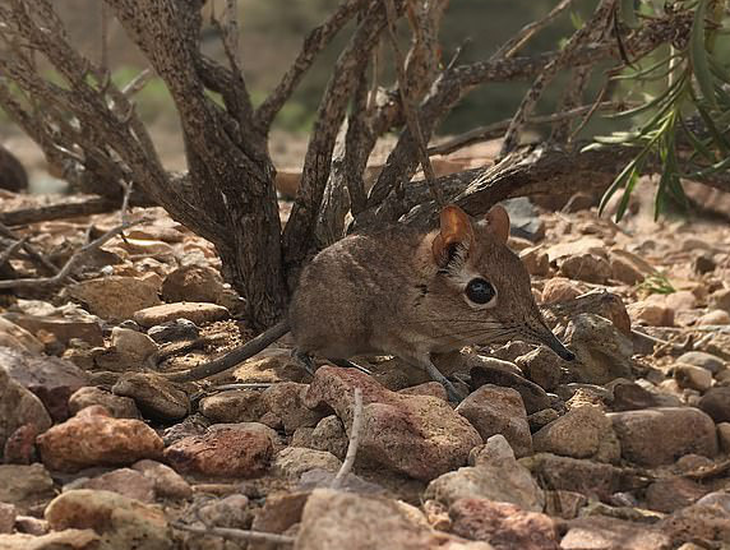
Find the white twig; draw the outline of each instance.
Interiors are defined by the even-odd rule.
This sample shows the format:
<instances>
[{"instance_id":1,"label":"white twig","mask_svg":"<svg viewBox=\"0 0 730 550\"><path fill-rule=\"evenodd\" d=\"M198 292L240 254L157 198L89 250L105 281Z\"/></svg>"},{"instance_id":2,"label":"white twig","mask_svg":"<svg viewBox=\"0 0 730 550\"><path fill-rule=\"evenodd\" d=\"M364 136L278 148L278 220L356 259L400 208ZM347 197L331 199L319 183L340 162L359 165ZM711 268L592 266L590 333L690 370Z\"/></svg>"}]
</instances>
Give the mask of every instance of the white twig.
<instances>
[{"instance_id":1,"label":"white twig","mask_svg":"<svg viewBox=\"0 0 730 550\"><path fill-rule=\"evenodd\" d=\"M146 84L150 81L154 73L151 68L147 67L135 76L120 92L128 99L143 89Z\"/></svg>"},{"instance_id":2,"label":"white twig","mask_svg":"<svg viewBox=\"0 0 730 550\"><path fill-rule=\"evenodd\" d=\"M362 420L363 416L362 411L363 407L362 400L362 392L360 388L355 388L354 397L354 405L353 418L351 427L348 447L345 459L342 465L331 484L331 488L336 489L340 487L351 470L354 464L357 452L362 424Z\"/></svg>"},{"instance_id":3,"label":"white twig","mask_svg":"<svg viewBox=\"0 0 730 550\"><path fill-rule=\"evenodd\" d=\"M126 229L141 222L141 220L129 223L124 223L112 229L95 240L83 246L73 254L57 274L52 277L44 278L26 278L6 280L0 281L0 290L14 288L26 288L44 286L52 286L60 283L70 275L76 266L86 254L98 248L111 239L121 233Z\"/></svg>"},{"instance_id":4,"label":"white twig","mask_svg":"<svg viewBox=\"0 0 730 550\"><path fill-rule=\"evenodd\" d=\"M279 544L286 544L293 545L295 541L294 537L279 534L257 531L218 527L200 527L179 522L172 522L171 526L176 529L186 531L200 535L217 536L228 539L261 542L269 542Z\"/></svg>"}]
</instances>

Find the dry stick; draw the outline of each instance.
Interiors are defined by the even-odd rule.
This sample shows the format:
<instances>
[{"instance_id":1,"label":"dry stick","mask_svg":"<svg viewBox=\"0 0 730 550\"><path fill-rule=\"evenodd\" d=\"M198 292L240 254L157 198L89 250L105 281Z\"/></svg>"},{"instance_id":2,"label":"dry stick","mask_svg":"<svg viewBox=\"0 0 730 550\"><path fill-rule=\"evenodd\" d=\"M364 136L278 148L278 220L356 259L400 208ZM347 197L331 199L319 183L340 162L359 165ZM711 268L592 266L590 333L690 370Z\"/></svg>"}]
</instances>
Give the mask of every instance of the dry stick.
<instances>
[{"instance_id":1,"label":"dry stick","mask_svg":"<svg viewBox=\"0 0 730 550\"><path fill-rule=\"evenodd\" d=\"M229 528L215 527L199 527L176 521L170 524L175 529L186 531L199 535L214 536L218 536L226 539L250 541L255 542L267 542L279 544L286 544L293 545L295 541L294 537L267 532Z\"/></svg>"},{"instance_id":2,"label":"dry stick","mask_svg":"<svg viewBox=\"0 0 730 550\"><path fill-rule=\"evenodd\" d=\"M150 81L154 74L151 68L147 67L130 80L128 84L122 88L121 92L125 97L130 98L144 88L146 84Z\"/></svg>"},{"instance_id":3,"label":"dry stick","mask_svg":"<svg viewBox=\"0 0 730 550\"><path fill-rule=\"evenodd\" d=\"M524 97L510 124L505 135L499 157L504 157L515 149L518 145L519 134L527 117L531 114L544 90L571 56L586 42L591 39L596 29L605 25L615 6L616 0L602 0L590 21L572 35L560 53L544 67Z\"/></svg>"},{"instance_id":4,"label":"dry stick","mask_svg":"<svg viewBox=\"0 0 730 550\"><path fill-rule=\"evenodd\" d=\"M59 270L53 263L35 249L30 243L24 242L23 249L28 255L32 261L42 268L55 275ZM0 235L16 241L21 240L8 228L2 223L0 223Z\"/></svg>"},{"instance_id":5,"label":"dry stick","mask_svg":"<svg viewBox=\"0 0 730 550\"><path fill-rule=\"evenodd\" d=\"M345 459L342 465L331 484L331 489L336 489L340 488L345 479L352 469L356 458L362 424L363 416L362 390L359 388L355 388L354 395L354 403L353 418L351 427L348 447Z\"/></svg>"},{"instance_id":6,"label":"dry stick","mask_svg":"<svg viewBox=\"0 0 730 550\"><path fill-rule=\"evenodd\" d=\"M581 103L582 95L589 80L592 69L592 67L586 65L577 67L573 69L570 81L566 86L562 96L560 110L563 111L572 109ZM571 129L572 119L565 118L554 122L549 141L558 144L567 144L571 134Z\"/></svg>"},{"instance_id":7,"label":"dry stick","mask_svg":"<svg viewBox=\"0 0 730 550\"><path fill-rule=\"evenodd\" d=\"M547 26L573 3L574 0L562 0L542 19L530 23L526 25L514 36L502 45L492 57L493 60L502 58L506 59L511 57L527 43L533 35Z\"/></svg>"},{"instance_id":8,"label":"dry stick","mask_svg":"<svg viewBox=\"0 0 730 550\"><path fill-rule=\"evenodd\" d=\"M428 150L429 155L446 155L471 144L496 138L500 136L509 126L511 119L507 119L476 128L475 128L452 138L445 142L435 146L430 147ZM526 125L530 125L545 124L580 116L588 112L594 111L599 108L609 108L613 106L613 102L601 102L603 103L580 106L561 112L529 118L525 122Z\"/></svg>"},{"instance_id":9,"label":"dry stick","mask_svg":"<svg viewBox=\"0 0 730 550\"><path fill-rule=\"evenodd\" d=\"M405 59L397 41L395 24L396 20L396 12L393 0L384 0L386 8L388 32L395 58L399 91L408 128L416 145L419 161L434 199L439 207L445 206L445 201L443 193L436 183L436 177L430 161L423 135L421 130L418 109L410 100L405 64Z\"/></svg>"},{"instance_id":10,"label":"dry stick","mask_svg":"<svg viewBox=\"0 0 730 550\"><path fill-rule=\"evenodd\" d=\"M7 249L0 254L0 267L2 267L5 263L9 261L12 256L27 242L28 236L24 236L21 240L16 241L9 245Z\"/></svg>"},{"instance_id":11,"label":"dry stick","mask_svg":"<svg viewBox=\"0 0 730 550\"><path fill-rule=\"evenodd\" d=\"M0 281L0 290L5 289L32 288L44 286L51 286L62 283L71 273L73 269L85 255L101 246L112 238L118 235L127 228L140 223L144 220L140 220L130 223L123 223L107 232L95 240L83 246L73 254L57 274L52 277L44 278L29 278Z\"/></svg>"},{"instance_id":12,"label":"dry stick","mask_svg":"<svg viewBox=\"0 0 730 550\"><path fill-rule=\"evenodd\" d=\"M568 138L567 143L572 144L580 133L603 103L603 99L608 91L608 86L610 81L607 81L605 85L603 86L590 110L586 114L573 132Z\"/></svg>"}]
</instances>

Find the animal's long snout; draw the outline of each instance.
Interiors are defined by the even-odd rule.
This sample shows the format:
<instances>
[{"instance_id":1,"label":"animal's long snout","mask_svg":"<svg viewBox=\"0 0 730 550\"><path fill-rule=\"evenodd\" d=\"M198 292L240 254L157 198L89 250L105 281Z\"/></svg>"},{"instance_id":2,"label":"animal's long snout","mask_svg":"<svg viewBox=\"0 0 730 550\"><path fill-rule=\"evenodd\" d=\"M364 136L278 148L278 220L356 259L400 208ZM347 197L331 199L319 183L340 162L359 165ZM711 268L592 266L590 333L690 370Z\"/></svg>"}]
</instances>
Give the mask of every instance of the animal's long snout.
<instances>
[{"instance_id":1,"label":"animal's long snout","mask_svg":"<svg viewBox=\"0 0 730 550\"><path fill-rule=\"evenodd\" d=\"M533 333L537 340L541 343L545 345L558 355L558 356L567 361L572 361L576 358L575 354L566 347L546 326L542 325L538 330Z\"/></svg>"}]
</instances>

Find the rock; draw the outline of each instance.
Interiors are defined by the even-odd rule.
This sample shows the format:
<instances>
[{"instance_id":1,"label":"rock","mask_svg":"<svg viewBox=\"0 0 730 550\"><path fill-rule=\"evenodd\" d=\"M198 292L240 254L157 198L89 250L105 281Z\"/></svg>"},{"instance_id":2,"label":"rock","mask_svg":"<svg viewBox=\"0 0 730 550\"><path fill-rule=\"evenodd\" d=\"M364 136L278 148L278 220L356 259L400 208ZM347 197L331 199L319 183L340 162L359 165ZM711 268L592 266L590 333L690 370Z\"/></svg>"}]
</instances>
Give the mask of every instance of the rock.
<instances>
[{"instance_id":1,"label":"rock","mask_svg":"<svg viewBox=\"0 0 730 550\"><path fill-rule=\"evenodd\" d=\"M545 390L536 384L512 372L506 370L500 367L492 367L482 364L474 366L471 370L470 374L473 389L478 388L485 384L493 384L497 386L509 387L514 389L520 394L527 413L531 414L549 407L551 402Z\"/></svg>"},{"instance_id":2,"label":"rock","mask_svg":"<svg viewBox=\"0 0 730 550\"><path fill-rule=\"evenodd\" d=\"M128 367L147 366L151 366L155 365L158 354L158 349L156 343L147 334L124 328L116 327L112 329L111 338L111 345L120 356L121 361L127 362Z\"/></svg>"},{"instance_id":3,"label":"rock","mask_svg":"<svg viewBox=\"0 0 730 550\"><path fill-rule=\"evenodd\" d=\"M103 474L94 478L77 480L68 486L64 487L65 492L70 487L75 490L80 489L102 490L117 493L131 499L135 499L141 502L150 503L154 501L154 482L139 472L128 468L121 468Z\"/></svg>"},{"instance_id":4,"label":"rock","mask_svg":"<svg viewBox=\"0 0 730 550\"><path fill-rule=\"evenodd\" d=\"M727 454L730 454L730 422L722 422L717 425L718 436L718 440L721 451Z\"/></svg>"},{"instance_id":5,"label":"rock","mask_svg":"<svg viewBox=\"0 0 730 550\"><path fill-rule=\"evenodd\" d=\"M581 511L588 503L588 499L585 495L576 492L559 490L553 491L546 491L546 502L545 513L551 516L559 517L563 519L572 519L577 518Z\"/></svg>"},{"instance_id":6,"label":"rock","mask_svg":"<svg viewBox=\"0 0 730 550\"><path fill-rule=\"evenodd\" d=\"M35 354L39 354L43 352L44 348L43 344L32 334L22 327L1 316L0 317L0 347L7 347L19 351Z\"/></svg>"},{"instance_id":7,"label":"rock","mask_svg":"<svg viewBox=\"0 0 730 550\"><path fill-rule=\"evenodd\" d=\"M10 312L4 314L5 318L22 327L33 334L50 334L54 336L57 342L65 346L73 339L79 339L91 345L98 346L103 344L102 328L99 318L88 313L77 306L71 307L62 306L58 308L53 308L48 314L38 315Z\"/></svg>"},{"instance_id":8,"label":"rock","mask_svg":"<svg viewBox=\"0 0 730 550\"><path fill-rule=\"evenodd\" d=\"M453 523L451 531L467 539L489 542L495 550L559 550L556 524L547 514L525 511L512 504L474 498L460 499L449 507L449 516Z\"/></svg>"},{"instance_id":9,"label":"rock","mask_svg":"<svg viewBox=\"0 0 730 550\"><path fill-rule=\"evenodd\" d=\"M140 278L134 277L113 275L84 281L68 286L68 293L71 297L85 305L91 313L110 321L120 321L132 317L139 310L160 304L158 295L159 285L157 276Z\"/></svg>"},{"instance_id":10,"label":"rock","mask_svg":"<svg viewBox=\"0 0 730 550\"><path fill-rule=\"evenodd\" d=\"M109 548L133 548L137 550L163 550L173 548L172 535L162 510L112 492L82 489L65 492L54 499L45 510L45 518L54 530L83 527L93 529L105 542Z\"/></svg>"},{"instance_id":11,"label":"rock","mask_svg":"<svg viewBox=\"0 0 730 550\"><path fill-rule=\"evenodd\" d=\"M225 307L209 303L199 302L177 302L150 307L136 311L132 317L140 326L147 328L183 318L188 320L199 326L208 323L223 320L230 317L230 313Z\"/></svg>"},{"instance_id":12,"label":"rock","mask_svg":"<svg viewBox=\"0 0 730 550\"><path fill-rule=\"evenodd\" d=\"M555 409L547 408L532 414L528 416L528 424L529 424L531 433L535 433L550 423L556 420L561 416L559 414Z\"/></svg>"},{"instance_id":13,"label":"rock","mask_svg":"<svg viewBox=\"0 0 730 550\"><path fill-rule=\"evenodd\" d=\"M329 452L341 460L344 460L349 442L348 436L341 420L335 415L331 415L322 419L314 429L308 428L299 428L293 436L291 444Z\"/></svg>"},{"instance_id":14,"label":"rock","mask_svg":"<svg viewBox=\"0 0 730 550\"><path fill-rule=\"evenodd\" d=\"M140 418L140 414L133 399L126 397L115 395L98 387L86 386L79 389L70 396L68 403L70 414L74 415L84 408L95 405L99 405L103 407L115 418L131 418L136 419Z\"/></svg>"},{"instance_id":15,"label":"rock","mask_svg":"<svg viewBox=\"0 0 730 550\"><path fill-rule=\"evenodd\" d=\"M595 237L582 237L574 242L561 242L550 247L547 251L551 261L554 261L565 257L579 254L590 253L600 256L605 256L605 245L603 241Z\"/></svg>"},{"instance_id":16,"label":"rock","mask_svg":"<svg viewBox=\"0 0 730 550\"><path fill-rule=\"evenodd\" d=\"M240 363L232 373L234 379L239 382L246 383L277 383L290 381L299 382L310 377L305 370L298 365L292 356L290 349L284 349L276 347L269 347L261 353Z\"/></svg>"},{"instance_id":17,"label":"rock","mask_svg":"<svg viewBox=\"0 0 730 550\"><path fill-rule=\"evenodd\" d=\"M693 365L709 370L714 375L725 369L727 365L726 361L715 355L709 353L698 351L691 351L683 354L676 359L677 363Z\"/></svg>"},{"instance_id":18,"label":"rock","mask_svg":"<svg viewBox=\"0 0 730 550\"><path fill-rule=\"evenodd\" d=\"M697 325L701 326L724 325L730 325L730 312L723 310L716 309L708 312L700 317L697 321Z\"/></svg>"},{"instance_id":19,"label":"rock","mask_svg":"<svg viewBox=\"0 0 730 550\"><path fill-rule=\"evenodd\" d=\"M167 428L163 432L163 439L166 447L189 436L201 436L205 434L211 424L210 420L197 412L187 417L181 422Z\"/></svg>"},{"instance_id":20,"label":"rock","mask_svg":"<svg viewBox=\"0 0 730 550\"><path fill-rule=\"evenodd\" d=\"M35 440L39 432L37 426L33 424L25 424L14 431L7 439L5 443L2 456L6 464L32 464L38 460L35 444Z\"/></svg>"},{"instance_id":21,"label":"rock","mask_svg":"<svg viewBox=\"0 0 730 550\"><path fill-rule=\"evenodd\" d=\"M145 417L162 421L178 420L187 416L190 410L190 401L188 395L174 383L159 375L148 373L129 373L122 376L112 388L113 394L131 398Z\"/></svg>"},{"instance_id":22,"label":"rock","mask_svg":"<svg viewBox=\"0 0 730 550\"><path fill-rule=\"evenodd\" d=\"M282 382L271 386L264 391L261 397L262 403L267 410L281 419L285 432L291 435L298 427L314 427L325 416L320 412L309 409L303 403L304 394L308 389L309 385L293 382Z\"/></svg>"},{"instance_id":23,"label":"rock","mask_svg":"<svg viewBox=\"0 0 730 550\"><path fill-rule=\"evenodd\" d=\"M482 498L515 504L526 510L533 511L542 511L544 504L544 494L527 469L516 461L512 450L504 437L500 435L491 437L475 459L475 466L464 467L444 474L430 482L423 496L424 500L432 499L449 506L462 498Z\"/></svg>"},{"instance_id":24,"label":"rock","mask_svg":"<svg viewBox=\"0 0 730 550\"><path fill-rule=\"evenodd\" d=\"M679 290L677 291L666 295L664 299L665 306L677 312L691 310L697 307L697 298L690 290Z\"/></svg>"},{"instance_id":25,"label":"rock","mask_svg":"<svg viewBox=\"0 0 730 550\"><path fill-rule=\"evenodd\" d=\"M622 255L617 255L613 250L610 255L610 260L611 278L628 285L635 285L643 281L646 276L636 264L628 258Z\"/></svg>"},{"instance_id":26,"label":"rock","mask_svg":"<svg viewBox=\"0 0 730 550\"><path fill-rule=\"evenodd\" d=\"M341 465L340 460L329 452L299 447L287 447L278 453L273 464L273 471L278 475L293 480L298 480L303 473L315 469L322 469L334 473L338 471Z\"/></svg>"},{"instance_id":27,"label":"rock","mask_svg":"<svg viewBox=\"0 0 730 550\"><path fill-rule=\"evenodd\" d=\"M575 352L578 362L570 363L570 369L579 382L594 384L605 384L617 378L632 378L632 364L633 346L631 340L616 328L614 324L606 318L590 313L581 313L572 318L566 331L565 339L569 341L570 349Z\"/></svg>"},{"instance_id":28,"label":"rock","mask_svg":"<svg viewBox=\"0 0 730 550\"><path fill-rule=\"evenodd\" d=\"M707 414L717 423L730 422L730 386L717 386L709 389L699 400L698 407Z\"/></svg>"},{"instance_id":29,"label":"rock","mask_svg":"<svg viewBox=\"0 0 730 550\"><path fill-rule=\"evenodd\" d=\"M634 323L642 324L652 326L674 326L674 311L670 308L658 303L647 300L635 302L626 307L631 318Z\"/></svg>"},{"instance_id":30,"label":"rock","mask_svg":"<svg viewBox=\"0 0 730 550\"><path fill-rule=\"evenodd\" d=\"M195 323L183 318L166 322L166 323L150 327L147 331L147 335L154 341L159 344L177 341L188 340L193 340L199 337L199 329Z\"/></svg>"},{"instance_id":31,"label":"rock","mask_svg":"<svg viewBox=\"0 0 730 550\"><path fill-rule=\"evenodd\" d=\"M488 384L479 388L458 405L456 411L467 419L477 430L484 441L496 434L503 434L518 458L532 453L532 441L525 408L520 395L516 390Z\"/></svg>"},{"instance_id":32,"label":"rock","mask_svg":"<svg viewBox=\"0 0 730 550\"><path fill-rule=\"evenodd\" d=\"M606 416L599 406L592 405L584 405L572 409L558 419L544 427L533 436L534 449L538 452L546 452L576 458L587 458L592 457L601 461L616 462L620 457L620 448L610 420Z\"/></svg>"},{"instance_id":33,"label":"rock","mask_svg":"<svg viewBox=\"0 0 730 550\"><path fill-rule=\"evenodd\" d=\"M721 505L704 501L708 504L698 503L678 510L658 523L657 528L662 530L675 544L697 540L720 541L723 548L730 540L730 511ZM707 499L707 496L702 498Z\"/></svg>"},{"instance_id":34,"label":"rock","mask_svg":"<svg viewBox=\"0 0 730 550\"><path fill-rule=\"evenodd\" d=\"M550 263L548 254L544 251L542 246L535 246L524 249L520 251L519 256L531 276L547 276L550 271Z\"/></svg>"},{"instance_id":35,"label":"rock","mask_svg":"<svg viewBox=\"0 0 730 550\"><path fill-rule=\"evenodd\" d=\"M709 306L717 310L722 310L730 312L730 288L724 288L716 291L711 294L708 298L708 302Z\"/></svg>"},{"instance_id":36,"label":"rock","mask_svg":"<svg viewBox=\"0 0 730 550\"><path fill-rule=\"evenodd\" d=\"M296 524L300 523L304 507L310 495L310 491L284 491L267 494L264 505L255 516L250 529L269 533L282 534ZM251 541L249 545L249 550L278 550L276 543L258 542Z\"/></svg>"},{"instance_id":37,"label":"rock","mask_svg":"<svg viewBox=\"0 0 730 550\"><path fill-rule=\"evenodd\" d=\"M155 495L158 498L165 499L167 498L177 500L190 499L192 496L192 489L186 480L171 468L166 465L153 460L144 459L133 464L132 469L139 472L152 482Z\"/></svg>"},{"instance_id":38,"label":"rock","mask_svg":"<svg viewBox=\"0 0 730 550\"><path fill-rule=\"evenodd\" d=\"M580 297L563 302L547 304L540 308L548 325L556 329L567 324L581 314L590 313L608 319L620 333L628 337L631 337L631 320L621 297L616 294L602 290L583 293Z\"/></svg>"},{"instance_id":39,"label":"rock","mask_svg":"<svg viewBox=\"0 0 730 550\"><path fill-rule=\"evenodd\" d=\"M399 390L399 393L403 395L423 395L436 397L445 401L448 401L448 396L444 386L438 382L433 381L431 382L427 382Z\"/></svg>"},{"instance_id":40,"label":"rock","mask_svg":"<svg viewBox=\"0 0 730 550\"><path fill-rule=\"evenodd\" d=\"M78 389L88 384L88 375L71 362L54 357L42 356L6 349L0 347L0 370L4 369L10 377L37 396L43 403L47 411L56 422L66 420L69 416L68 401L71 395Z\"/></svg>"},{"instance_id":41,"label":"rock","mask_svg":"<svg viewBox=\"0 0 730 550\"><path fill-rule=\"evenodd\" d=\"M200 507L199 515L202 521L206 524L218 527L239 529L246 528L251 522L252 518L252 514L249 508L249 498L242 494L233 494L220 499L215 499Z\"/></svg>"},{"instance_id":42,"label":"rock","mask_svg":"<svg viewBox=\"0 0 730 550\"><path fill-rule=\"evenodd\" d=\"M240 423L238 424L218 424L211 426L204 435L187 437L176 442L165 449L164 457L177 472L188 473L200 473L206 475L225 477L256 477L266 471L274 455L274 445L277 438L275 432L262 424L254 423Z\"/></svg>"},{"instance_id":43,"label":"rock","mask_svg":"<svg viewBox=\"0 0 730 550\"><path fill-rule=\"evenodd\" d=\"M366 550L382 547L383 541L387 541L387 547L392 548L435 550L490 550L490 546L486 543L465 541L454 536L431 529L423 517L412 508L392 500L324 489L317 489L311 494L304 507L295 546L299 550Z\"/></svg>"},{"instance_id":44,"label":"rock","mask_svg":"<svg viewBox=\"0 0 730 550\"><path fill-rule=\"evenodd\" d=\"M532 350L528 353L516 358L515 363L525 374L528 379L534 382L547 391L554 391L561 380L563 375L561 368L565 365L565 362L553 352L545 346L541 346Z\"/></svg>"},{"instance_id":45,"label":"rock","mask_svg":"<svg viewBox=\"0 0 730 550\"><path fill-rule=\"evenodd\" d=\"M0 535L0 548L5 550L95 550L102 548L101 539L92 529L66 529L61 531L56 531L38 536L20 533L11 535Z\"/></svg>"},{"instance_id":46,"label":"rock","mask_svg":"<svg viewBox=\"0 0 730 550\"><path fill-rule=\"evenodd\" d=\"M703 254L695 258L693 265L693 269L697 274L702 275L712 272L716 269L717 265L713 258L711 254Z\"/></svg>"},{"instance_id":47,"label":"rock","mask_svg":"<svg viewBox=\"0 0 730 550\"><path fill-rule=\"evenodd\" d=\"M646 507L650 509L666 513L670 513L690 505L709 492L709 489L690 479L681 477L673 477L657 480L647 488L645 493Z\"/></svg>"},{"instance_id":48,"label":"rock","mask_svg":"<svg viewBox=\"0 0 730 550\"><path fill-rule=\"evenodd\" d=\"M11 504L0 502L0 534L12 533L17 514L17 510L15 506Z\"/></svg>"},{"instance_id":49,"label":"rock","mask_svg":"<svg viewBox=\"0 0 730 550\"><path fill-rule=\"evenodd\" d=\"M305 396L304 404L313 410L326 405L331 407L347 427L352 423L354 400L354 388L361 387L363 394L363 422L357 456L360 460L406 474L417 479L429 480L466 462L470 450L482 441L478 433L467 420L452 410L448 403L436 397L401 395L386 389L370 377L352 369L344 369L325 366L319 368Z\"/></svg>"},{"instance_id":50,"label":"rock","mask_svg":"<svg viewBox=\"0 0 730 550\"><path fill-rule=\"evenodd\" d=\"M616 412L620 411L635 410L659 406L660 404L655 395L637 383L630 381L621 379L617 379L608 385L612 389L613 399L610 404L611 409Z\"/></svg>"},{"instance_id":51,"label":"rock","mask_svg":"<svg viewBox=\"0 0 730 550\"><path fill-rule=\"evenodd\" d=\"M541 480L544 485L554 490L562 490L597 496L601 499L605 499L617 491L630 490L635 488L632 478L620 468L586 459L577 459L545 453L538 453L530 457L523 458L519 462L531 472L533 476Z\"/></svg>"},{"instance_id":52,"label":"rock","mask_svg":"<svg viewBox=\"0 0 730 550\"><path fill-rule=\"evenodd\" d=\"M16 465L0 464L0 502L14 505L20 513L26 513L55 496L55 492L53 480L43 465L37 463L30 465Z\"/></svg>"},{"instance_id":53,"label":"rock","mask_svg":"<svg viewBox=\"0 0 730 550\"><path fill-rule=\"evenodd\" d=\"M588 253L584 254L572 255L560 261L560 273L569 278L597 284L605 284L612 275L612 268L608 261L603 257L593 254Z\"/></svg>"},{"instance_id":54,"label":"rock","mask_svg":"<svg viewBox=\"0 0 730 550\"><path fill-rule=\"evenodd\" d=\"M730 493L723 491L709 493L699 498L695 504L699 506L717 506L726 513L730 514Z\"/></svg>"},{"instance_id":55,"label":"rock","mask_svg":"<svg viewBox=\"0 0 730 550\"><path fill-rule=\"evenodd\" d=\"M561 541L560 546L561 550L671 550L673 540L659 529L644 525L607 517L596 516L576 519L570 522L568 531Z\"/></svg>"},{"instance_id":56,"label":"rock","mask_svg":"<svg viewBox=\"0 0 730 550\"><path fill-rule=\"evenodd\" d=\"M4 447L8 438L24 425L34 425L39 432L48 429L52 424L52 420L40 399L9 376L5 368L0 368L0 447Z\"/></svg>"},{"instance_id":57,"label":"rock","mask_svg":"<svg viewBox=\"0 0 730 550\"><path fill-rule=\"evenodd\" d=\"M257 422L265 414L266 410L261 398L263 392L253 389L244 389L242 390L229 390L204 397L199 404L199 411L214 423L224 423Z\"/></svg>"},{"instance_id":58,"label":"rock","mask_svg":"<svg viewBox=\"0 0 730 550\"><path fill-rule=\"evenodd\" d=\"M674 462L678 457L690 453L711 457L717 453L718 447L715 427L712 419L700 410L690 407L661 407L650 409L612 413L608 415L621 444L622 457L643 466L653 467Z\"/></svg>"},{"instance_id":59,"label":"rock","mask_svg":"<svg viewBox=\"0 0 730 550\"><path fill-rule=\"evenodd\" d=\"M548 304L568 301L574 299L583 293L576 285L566 278L555 277L546 282L542 292L542 300L543 304Z\"/></svg>"},{"instance_id":60,"label":"rock","mask_svg":"<svg viewBox=\"0 0 730 550\"><path fill-rule=\"evenodd\" d=\"M223 279L215 269L206 266L196 265L186 265L175 269L166 276L161 291L163 300L167 302L206 302L217 303L224 292Z\"/></svg>"},{"instance_id":61,"label":"rock","mask_svg":"<svg viewBox=\"0 0 730 550\"><path fill-rule=\"evenodd\" d=\"M162 454L163 442L155 431L139 420L112 418L103 407L96 405L82 409L75 417L51 428L37 438L37 442L43 462L52 470L68 471L73 472L91 466L125 466L144 458L157 458Z\"/></svg>"},{"instance_id":62,"label":"rock","mask_svg":"<svg viewBox=\"0 0 730 550\"><path fill-rule=\"evenodd\" d=\"M681 389L688 388L703 392L709 389L712 385L713 380L712 373L705 368L693 365L679 363L674 366L674 377Z\"/></svg>"}]
</instances>

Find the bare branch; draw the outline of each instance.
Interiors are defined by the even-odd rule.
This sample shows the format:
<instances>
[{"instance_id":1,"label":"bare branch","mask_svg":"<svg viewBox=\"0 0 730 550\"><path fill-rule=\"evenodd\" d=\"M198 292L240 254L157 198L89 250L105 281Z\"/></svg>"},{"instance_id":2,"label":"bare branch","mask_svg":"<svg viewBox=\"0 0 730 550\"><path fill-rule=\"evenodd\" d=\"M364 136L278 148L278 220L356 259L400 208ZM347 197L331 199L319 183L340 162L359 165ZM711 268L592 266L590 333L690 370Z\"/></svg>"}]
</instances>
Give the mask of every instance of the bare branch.
<instances>
[{"instance_id":1,"label":"bare branch","mask_svg":"<svg viewBox=\"0 0 730 550\"><path fill-rule=\"evenodd\" d=\"M255 116L256 125L265 133L267 133L274 119L293 92L318 55L350 20L370 2L370 0L343 0L336 10L320 25L311 31L305 39L302 48L293 63L274 90L256 111Z\"/></svg>"},{"instance_id":2,"label":"bare branch","mask_svg":"<svg viewBox=\"0 0 730 550\"><path fill-rule=\"evenodd\" d=\"M581 47L590 43L597 31L603 32L616 8L616 0L601 0L592 18L580 29L574 33L556 58L547 64L535 80L520 104L505 135L500 155L504 156L514 150L518 146L519 134L526 118L530 116L544 90L557 74L559 70L566 66L567 60Z\"/></svg>"},{"instance_id":3,"label":"bare branch","mask_svg":"<svg viewBox=\"0 0 730 550\"><path fill-rule=\"evenodd\" d=\"M535 34L546 27L567 9L571 6L574 0L561 0L546 16L539 20L530 23L526 25L497 50L491 59L507 59L513 57L532 37Z\"/></svg>"},{"instance_id":4,"label":"bare branch","mask_svg":"<svg viewBox=\"0 0 730 550\"><path fill-rule=\"evenodd\" d=\"M0 268L7 262L15 255L17 251L25 245L28 239L28 236L26 236L21 239L11 243L5 250L0 253Z\"/></svg>"},{"instance_id":5,"label":"bare branch","mask_svg":"<svg viewBox=\"0 0 730 550\"><path fill-rule=\"evenodd\" d=\"M391 43L395 58L396 69L401 100L409 131L415 141L419 160L432 194L437 203L442 206L445 204L442 191L435 185L435 174L428 155L424 138L420 124L420 118L417 107L413 102L410 95L410 84L407 79L406 73L405 60L398 44L395 25L396 14L393 0L384 0L386 8L388 22L387 26Z\"/></svg>"},{"instance_id":6,"label":"bare branch","mask_svg":"<svg viewBox=\"0 0 730 550\"><path fill-rule=\"evenodd\" d=\"M72 255L57 274L52 277L44 278L31 278L7 280L0 281L0 290L9 289L35 288L58 285L64 281L83 258L90 252L97 249L111 239L119 234L126 229L142 221L142 220L129 223L124 223L112 229L93 241L83 246Z\"/></svg>"},{"instance_id":7,"label":"bare branch","mask_svg":"<svg viewBox=\"0 0 730 550\"><path fill-rule=\"evenodd\" d=\"M258 531L218 527L201 527L187 524L177 521L170 523L173 528L205 536L218 536L226 539L256 542L267 542L277 544L293 545L296 542L294 537L283 535Z\"/></svg>"},{"instance_id":8,"label":"bare branch","mask_svg":"<svg viewBox=\"0 0 730 550\"><path fill-rule=\"evenodd\" d=\"M37 265L41 271L45 271L50 273L55 274L59 271L58 268L45 257L36 251L34 247L29 242L23 242L23 249L33 263ZM19 241L24 239L20 239L7 227L4 224L0 223L0 235L14 241Z\"/></svg>"},{"instance_id":9,"label":"bare branch","mask_svg":"<svg viewBox=\"0 0 730 550\"><path fill-rule=\"evenodd\" d=\"M573 69L571 78L564 90L559 109L561 111L571 110L581 103L583 92L588 84L592 67L587 65ZM572 118L563 118L554 122L549 141L554 143L567 144L571 134L571 130Z\"/></svg>"},{"instance_id":10,"label":"bare branch","mask_svg":"<svg viewBox=\"0 0 730 550\"><path fill-rule=\"evenodd\" d=\"M339 489L351 471L355 461L357 453L362 425L363 415L362 390L359 387L354 389L354 398L353 417L350 430L348 447L345 458L338 472L332 481L331 486L332 489Z\"/></svg>"}]
</instances>

